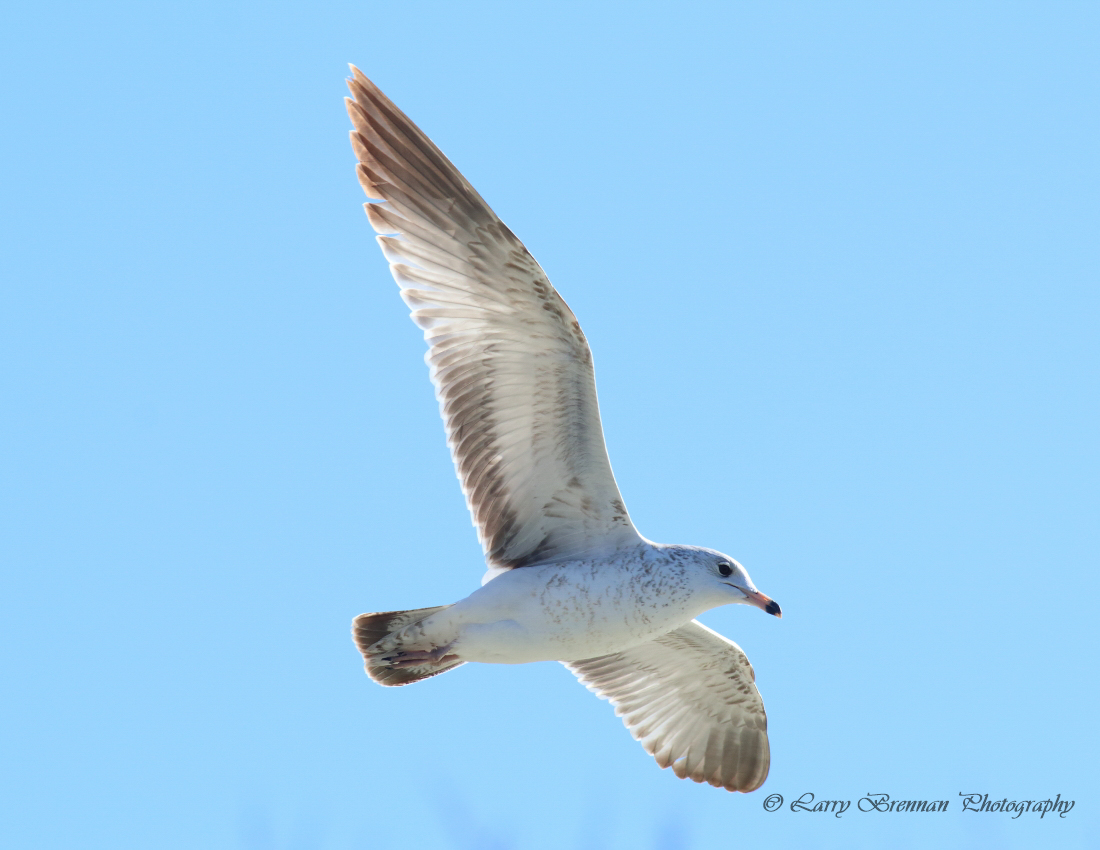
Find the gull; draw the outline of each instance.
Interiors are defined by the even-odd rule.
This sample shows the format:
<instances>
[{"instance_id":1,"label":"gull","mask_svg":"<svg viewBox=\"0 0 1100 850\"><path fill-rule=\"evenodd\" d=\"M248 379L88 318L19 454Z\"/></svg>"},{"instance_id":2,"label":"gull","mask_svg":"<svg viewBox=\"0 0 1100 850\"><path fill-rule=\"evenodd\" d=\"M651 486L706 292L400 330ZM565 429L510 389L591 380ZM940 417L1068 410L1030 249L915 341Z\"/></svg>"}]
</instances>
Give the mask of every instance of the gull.
<instances>
[{"instance_id":1,"label":"gull","mask_svg":"<svg viewBox=\"0 0 1100 850\"><path fill-rule=\"evenodd\" d=\"M370 678L384 686L406 685L449 671L467 662L515 664L549 660L562 662L590 691L611 702L631 733L662 768L671 767L677 776L745 793L763 784L771 767L766 716L753 669L739 646L693 619L709 609L729 603L750 604L779 617L780 607L756 588L742 564L714 549L654 543L641 536L630 519L611 470L599 416L591 350L577 320L530 253L430 139L353 65L347 102L359 180L367 196L366 212L404 300L429 347L426 357L457 473L489 567L479 588L453 605L362 614L353 621L353 636Z\"/></svg>"}]
</instances>

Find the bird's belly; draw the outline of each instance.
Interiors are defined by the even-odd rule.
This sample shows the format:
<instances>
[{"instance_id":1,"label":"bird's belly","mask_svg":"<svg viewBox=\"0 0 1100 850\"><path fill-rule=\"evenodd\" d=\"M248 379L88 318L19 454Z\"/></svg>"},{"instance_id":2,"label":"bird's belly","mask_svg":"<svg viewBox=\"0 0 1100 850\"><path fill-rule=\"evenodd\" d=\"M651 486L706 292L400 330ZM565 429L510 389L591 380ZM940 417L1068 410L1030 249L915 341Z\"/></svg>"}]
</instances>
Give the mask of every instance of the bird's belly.
<instances>
[{"instance_id":1,"label":"bird's belly","mask_svg":"<svg viewBox=\"0 0 1100 850\"><path fill-rule=\"evenodd\" d=\"M462 628L456 649L463 660L491 663L515 664L549 660L565 661L585 659L615 653L648 641L670 629L639 633L633 630L606 628L571 629L567 630L543 628L541 624L524 623L514 620L504 620L488 624L472 624Z\"/></svg>"},{"instance_id":2,"label":"bird's belly","mask_svg":"<svg viewBox=\"0 0 1100 850\"><path fill-rule=\"evenodd\" d=\"M554 581L554 576L537 575L538 567L514 571L521 575L499 577L451 609L462 621L454 648L463 660L493 663L523 663L546 660L569 661L591 658L623 651L653 639L688 622L701 611L695 611L688 597L680 598L676 593L653 595L625 592L623 583L610 581L588 582L574 579L576 571L558 574L569 576L569 580Z\"/></svg>"}]
</instances>

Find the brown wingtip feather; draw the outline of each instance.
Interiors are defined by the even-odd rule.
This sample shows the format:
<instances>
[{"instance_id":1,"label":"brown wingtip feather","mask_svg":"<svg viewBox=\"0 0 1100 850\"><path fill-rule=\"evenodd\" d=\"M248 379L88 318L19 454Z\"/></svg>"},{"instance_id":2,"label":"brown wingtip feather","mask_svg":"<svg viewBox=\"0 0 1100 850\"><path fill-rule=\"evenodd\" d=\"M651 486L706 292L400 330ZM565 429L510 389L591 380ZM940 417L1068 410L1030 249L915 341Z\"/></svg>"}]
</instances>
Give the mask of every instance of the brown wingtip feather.
<instances>
[{"instance_id":1,"label":"brown wingtip feather","mask_svg":"<svg viewBox=\"0 0 1100 850\"><path fill-rule=\"evenodd\" d=\"M352 78L361 82L367 85L373 85L363 72L356 66L352 63L349 63L349 68L352 73Z\"/></svg>"}]
</instances>

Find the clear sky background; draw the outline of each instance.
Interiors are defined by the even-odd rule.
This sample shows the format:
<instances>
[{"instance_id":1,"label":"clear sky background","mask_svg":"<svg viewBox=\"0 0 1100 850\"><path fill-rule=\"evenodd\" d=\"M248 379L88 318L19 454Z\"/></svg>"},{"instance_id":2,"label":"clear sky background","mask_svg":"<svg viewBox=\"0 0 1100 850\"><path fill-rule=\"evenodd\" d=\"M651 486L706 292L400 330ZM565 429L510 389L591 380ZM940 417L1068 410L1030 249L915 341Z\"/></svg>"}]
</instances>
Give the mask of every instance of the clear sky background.
<instances>
[{"instance_id":1,"label":"clear sky background","mask_svg":"<svg viewBox=\"0 0 1100 850\"><path fill-rule=\"evenodd\" d=\"M3 134L0 480L1 842L4 847L289 850L428 848L971 848L1100 845L1097 701L1100 380L1100 5L1085 2L985 3L211 3L23 3L6 10L0 46ZM764 789L745 797L682 781L657 768L611 712L558 665L470 666L411 688L384 690L366 679L348 631L356 613L450 603L476 588L484 565L448 456L422 349L361 209L342 98L347 61L358 64L440 145L530 249L577 314L592 344L611 460L636 526L652 540L710 545L738 557L785 618L734 605L701 618L746 649L769 712L773 767ZM1076 799L1067 818L960 813L960 791L1003 799ZM870 792L951 802L946 815L857 813L854 802ZM845 817L763 811L765 796L853 800Z\"/></svg>"}]
</instances>

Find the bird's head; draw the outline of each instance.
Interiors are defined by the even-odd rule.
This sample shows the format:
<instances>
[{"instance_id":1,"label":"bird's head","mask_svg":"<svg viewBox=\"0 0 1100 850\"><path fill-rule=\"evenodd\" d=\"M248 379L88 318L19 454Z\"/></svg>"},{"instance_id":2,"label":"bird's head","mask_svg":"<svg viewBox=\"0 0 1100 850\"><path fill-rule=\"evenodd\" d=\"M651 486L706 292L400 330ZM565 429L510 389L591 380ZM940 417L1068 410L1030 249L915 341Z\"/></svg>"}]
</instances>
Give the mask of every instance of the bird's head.
<instances>
[{"instance_id":1,"label":"bird's head","mask_svg":"<svg viewBox=\"0 0 1100 850\"><path fill-rule=\"evenodd\" d=\"M746 604L754 606L777 617L782 617L780 606L774 601L757 590L744 567L736 560L720 552L699 547L692 547L695 563L701 575L699 575L708 590L721 597L719 604Z\"/></svg>"}]
</instances>

